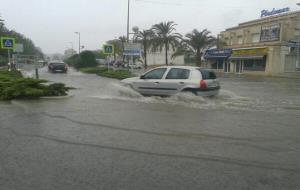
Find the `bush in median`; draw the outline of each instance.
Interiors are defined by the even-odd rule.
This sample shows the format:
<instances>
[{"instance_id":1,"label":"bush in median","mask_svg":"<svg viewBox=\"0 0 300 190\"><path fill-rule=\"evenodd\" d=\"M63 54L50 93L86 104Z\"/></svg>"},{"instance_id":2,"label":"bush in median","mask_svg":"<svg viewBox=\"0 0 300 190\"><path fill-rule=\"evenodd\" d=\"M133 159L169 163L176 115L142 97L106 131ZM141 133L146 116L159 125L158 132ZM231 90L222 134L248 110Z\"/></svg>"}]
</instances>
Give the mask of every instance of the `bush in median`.
<instances>
[{"instance_id":1,"label":"bush in median","mask_svg":"<svg viewBox=\"0 0 300 190\"><path fill-rule=\"evenodd\" d=\"M84 51L79 54L75 55L74 55L69 58L66 60L64 61L67 63L71 66L73 66L77 69L89 67L93 67L97 66L96 58L94 53L91 51Z\"/></svg>"},{"instance_id":2,"label":"bush in median","mask_svg":"<svg viewBox=\"0 0 300 190\"><path fill-rule=\"evenodd\" d=\"M103 77L114 78L119 79L121 80L127 78L135 76L129 71L127 70L117 70L115 71L111 69L107 70L106 68L105 70L101 70L103 71L96 74Z\"/></svg>"},{"instance_id":3,"label":"bush in median","mask_svg":"<svg viewBox=\"0 0 300 190\"><path fill-rule=\"evenodd\" d=\"M48 82L45 80L40 80L29 78L23 78L20 72L16 71L9 72L7 71L0 71L0 100L24 99L29 99L38 98L44 96L58 96L67 95L67 91L72 88L70 88L65 86L65 84L60 83L56 83L48 85L42 84Z\"/></svg>"},{"instance_id":4,"label":"bush in median","mask_svg":"<svg viewBox=\"0 0 300 190\"><path fill-rule=\"evenodd\" d=\"M127 70L116 70L108 69L104 67L89 67L87 68L81 68L80 71L86 73L92 74L96 74L103 77L113 78L120 79L120 80L123 79L135 76L129 71Z\"/></svg>"}]
</instances>

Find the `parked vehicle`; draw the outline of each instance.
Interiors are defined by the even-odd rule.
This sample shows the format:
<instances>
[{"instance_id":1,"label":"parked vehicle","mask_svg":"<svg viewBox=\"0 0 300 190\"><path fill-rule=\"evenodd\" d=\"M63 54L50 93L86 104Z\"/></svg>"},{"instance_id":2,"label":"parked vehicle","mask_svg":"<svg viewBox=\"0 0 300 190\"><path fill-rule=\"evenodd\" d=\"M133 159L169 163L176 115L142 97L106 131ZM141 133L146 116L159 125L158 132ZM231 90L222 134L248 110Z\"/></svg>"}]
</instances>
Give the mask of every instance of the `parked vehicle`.
<instances>
[{"instance_id":1,"label":"parked vehicle","mask_svg":"<svg viewBox=\"0 0 300 190\"><path fill-rule=\"evenodd\" d=\"M184 66L165 66L161 67L158 67L149 71L145 73L139 77L128 78L121 81L123 84L131 86L135 90L140 93L144 95L154 95L167 96L186 91L192 92L196 95L205 96L214 96L219 93L220 85L218 81L214 72L209 70L198 67Z\"/></svg>"},{"instance_id":2,"label":"parked vehicle","mask_svg":"<svg viewBox=\"0 0 300 190\"><path fill-rule=\"evenodd\" d=\"M134 62L136 63L131 63L123 65L127 68L127 67L131 69L142 69L143 67L142 63L138 62Z\"/></svg>"},{"instance_id":3,"label":"parked vehicle","mask_svg":"<svg viewBox=\"0 0 300 190\"><path fill-rule=\"evenodd\" d=\"M54 73L56 72L67 73L68 69L68 65L65 63L60 61L56 61L54 62L50 62L48 65L48 71Z\"/></svg>"}]
</instances>

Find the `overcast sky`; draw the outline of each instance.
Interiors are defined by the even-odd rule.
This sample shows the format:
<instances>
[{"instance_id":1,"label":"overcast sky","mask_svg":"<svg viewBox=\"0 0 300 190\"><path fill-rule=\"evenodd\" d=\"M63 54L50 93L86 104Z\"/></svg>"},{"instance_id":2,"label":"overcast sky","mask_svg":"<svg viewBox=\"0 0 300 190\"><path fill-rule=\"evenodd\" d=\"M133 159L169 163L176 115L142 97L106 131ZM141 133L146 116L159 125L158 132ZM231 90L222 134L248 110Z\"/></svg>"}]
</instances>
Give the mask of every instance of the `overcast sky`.
<instances>
[{"instance_id":1,"label":"overcast sky","mask_svg":"<svg viewBox=\"0 0 300 190\"><path fill-rule=\"evenodd\" d=\"M71 47L71 42L73 42L75 51L78 49L78 35L73 33L78 30L81 34L81 42L85 47L85 49L100 49L104 42L122 35L126 35L127 5L127 0L0 0L0 13L5 22L6 26L19 32L30 38L34 41L35 45L41 47L44 53L62 53L66 48ZM130 13L130 28L137 26L141 29L148 29L154 24L164 21L173 21L178 24L177 28L177 32L184 34L195 28L199 30L207 28L215 35L226 28L234 26L241 22L252 20L260 17L260 11L264 9L281 8L290 7L292 11L300 10L300 7L296 5L300 0L130 0L131 4Z\"/></svg>"}]
</instances>

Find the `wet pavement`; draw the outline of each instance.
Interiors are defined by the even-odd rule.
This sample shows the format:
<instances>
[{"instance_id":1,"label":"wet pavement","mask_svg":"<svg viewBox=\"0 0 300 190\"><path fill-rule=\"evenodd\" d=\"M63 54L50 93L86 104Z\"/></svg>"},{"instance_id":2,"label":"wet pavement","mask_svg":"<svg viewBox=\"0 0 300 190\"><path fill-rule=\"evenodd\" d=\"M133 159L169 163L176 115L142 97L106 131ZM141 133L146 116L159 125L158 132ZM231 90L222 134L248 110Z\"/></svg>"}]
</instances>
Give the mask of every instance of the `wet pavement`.
<instances>
[{"instance_id":1,"label":"wet pavement","mask_svg":"<svg viewBox=\"0 0 300 190\"><path fill-rule=\"evenodd\" d=\"M0 102L0 189L10 190L31 189L126 189L130 190L155 189L217 189L232 190L236 189L289 190L300 189L300 80L279 78L248 77L220 78L222 89L219 96L212 98L197 97L191 94L180 94L169 98L153 97L144 97L130 89L121 85L119 81L80 73L72 70L67 74L51 74L41 69L41 78L64 83L77 89L70 92L71 98ZM30 76L33 72L25 72Z\"/></svg>"}]
</instances>

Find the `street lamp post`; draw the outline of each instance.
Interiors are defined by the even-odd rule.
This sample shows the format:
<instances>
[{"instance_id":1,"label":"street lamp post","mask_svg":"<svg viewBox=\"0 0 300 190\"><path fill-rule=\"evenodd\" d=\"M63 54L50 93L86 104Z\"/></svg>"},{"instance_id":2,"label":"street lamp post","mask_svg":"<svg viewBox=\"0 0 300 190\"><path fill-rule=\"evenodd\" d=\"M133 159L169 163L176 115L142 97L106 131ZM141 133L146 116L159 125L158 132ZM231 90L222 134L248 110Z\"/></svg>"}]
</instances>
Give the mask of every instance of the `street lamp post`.
<instances>
[{"instance_id":1,"label":"street lamp post","mask_svg":"<svg viewBox=\"0 0 300 190\"><path fill-rule=\"evenodd\" d=\"M80 54L81 45L80 44L80 32L75 32L75 34L78 34L79 38L79 45L78 50L78 54Z\"/></svg>"},{"instance_id":2,"label":"street lamp post","mask_svg":"<svg viewBox=\"0 0 300 190\"><path fill-rule=\"evenodd\" d=\"M129 42L129 25L130 11L130 0L128 0L128 9L127 22L127 42Z\"/></svg>"},{"instance_id":3,"label":"street lamp post","mask_svg":"<svg viewBox=\"0 0 300 190\"><path fill-rule=\"evenodd\" d=\"M72 52L72 56L74 52L74 49L73 42L69 42L71 44Z\"/></svg>"}]
</instances>

